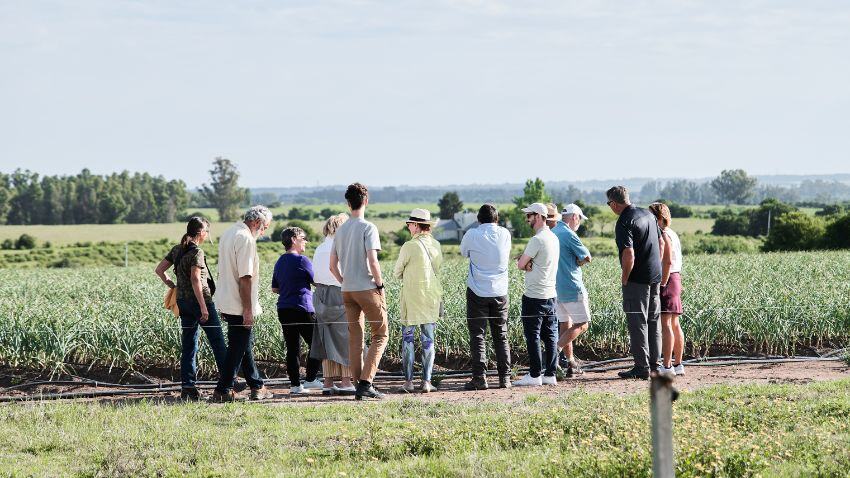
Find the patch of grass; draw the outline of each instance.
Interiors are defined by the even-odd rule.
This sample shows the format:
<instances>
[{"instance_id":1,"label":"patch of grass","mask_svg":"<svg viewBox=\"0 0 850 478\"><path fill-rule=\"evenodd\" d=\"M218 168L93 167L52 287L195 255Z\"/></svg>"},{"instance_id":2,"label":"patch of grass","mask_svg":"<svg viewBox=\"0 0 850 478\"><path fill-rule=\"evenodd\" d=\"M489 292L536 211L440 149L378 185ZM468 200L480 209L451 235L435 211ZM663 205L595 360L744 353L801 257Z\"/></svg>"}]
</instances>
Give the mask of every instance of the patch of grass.
<instances>
[{"instance_id":1,"label":"patch of grass","mask_svg":"<svg viewBox=\"0 0 850 478\"><path fill-rule=\"evenodd\" d=\"M430 475L439 476L651 476L648 394L623 397L578 392L555 398L537 397L519 402L474 404L424 403L413 399L379 403L346 403L315 407L248 404L213 406L202 404L159 405L148 401L119 406L93 403L56 403L0 406L0 468L6 476L180 476L184 475L225 476L259 475L366 476ZM806 385L720 386L682 395L674 409L674 440L677 476L843 476L850 465L850 380Z\"/></svg>"}]
</instances>

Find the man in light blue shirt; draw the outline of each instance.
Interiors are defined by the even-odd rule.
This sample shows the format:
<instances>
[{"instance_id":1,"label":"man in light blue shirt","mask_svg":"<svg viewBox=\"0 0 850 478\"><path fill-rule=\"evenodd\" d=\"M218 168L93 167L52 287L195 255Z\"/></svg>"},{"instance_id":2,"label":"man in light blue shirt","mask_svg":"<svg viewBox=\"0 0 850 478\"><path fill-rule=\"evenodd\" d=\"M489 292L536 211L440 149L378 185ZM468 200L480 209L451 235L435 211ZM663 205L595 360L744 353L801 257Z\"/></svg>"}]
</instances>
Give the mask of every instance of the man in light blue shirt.
<instances>
[{"instance_id":1,"label":"man in light blue shirt","mask_svg":"<svg viewBox=\"0 0 850 478\"><path fill-rule=\"evenodd\" d=\"M590 262L592 258L589 251L583 244L575 232L586 217L577 204L568 204L562 211L562 221L558 221L553 230L559 242L560 251L556 282L557 299L556 312L559 324L559 334L558 347L562 349L560 361L567 377L583 374L573 355L573 341L589 328L590 314L588 298L583 282L581 266Z\"/></svg>"},{"instance_id":2,"label":"man in light blue shirt","mask_svg":"<svg viewBox=\"0 0 850 478\"><path fill-rule=\"evenodd\" d=\"M470 260L467 286L467 323L470 335L471 363L474 378L464 386L468 390L483 390L489 388L485 379L486 369L486 357L485 336L488 322L491 330L497 361L500 388L511 388L510 375L511 371L510 350L507 338L508 298L508 267L511 244L510 232L503 227L498 226L498 212L492 204L483 204L480 209L477 217L480 224L477 228L471 229L464 235L460 247L461 254Z\"/></svg>"}]
</instances>

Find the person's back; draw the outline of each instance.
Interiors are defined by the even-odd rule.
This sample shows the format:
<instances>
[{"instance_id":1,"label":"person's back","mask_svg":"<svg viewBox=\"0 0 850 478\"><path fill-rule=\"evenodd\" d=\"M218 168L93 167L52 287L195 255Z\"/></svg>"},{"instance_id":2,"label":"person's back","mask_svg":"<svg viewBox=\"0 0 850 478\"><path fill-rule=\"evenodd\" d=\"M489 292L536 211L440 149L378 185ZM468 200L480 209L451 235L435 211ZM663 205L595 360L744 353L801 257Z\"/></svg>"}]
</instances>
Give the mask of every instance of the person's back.
<instances>
[{"instance_id":1,"label":"person's back","mask_svg":"<svg viewBox=\"0 0 850 478\"><path fill-rule=\"evenodd\" d=\"M376 226L362 218L353 216L344 223L339 228L334 239L333 247L339 260L339 267L344 273L342 285L342 292L348 292L361 291L375 289L376 285L367 261L367 250L381 250L380 239Z\"/></svg>"},{"instance_id":2,"label":"person's back","mask_svg":"<svg viewBox=\"0 0 850 478\"><path fill-rule=\"evenodd\" d=\"M659 283L661 279L661 265L659 244L660 234L661 234L654 215L648 210L629 205L620 215L615 228L615 235L621 262L624 248L634 248L634 265L628 281L643 284L650 284Z\"/></svg>"},{"instance_id":3,"label":"person's back","mask_svg":"<svg viewBox=\"0 0 850 478\"><path fill-rule=\"evenodd\" d=\"M480 297L497 297L507 295L508 289L508 267L511 244L510 234L508 230L494 223L486 223L468 231L463 237L460 248L463 256L469 258L469 272L467 284L472 291Z\"/></svg>"},{"instance_id":4,"label":"person's back","mask_svg":"<svg viewBox=\"0 0 850 478\"><path fill-rule=\"evenodd\" d=\"M557 226L551 230L558 240L559 244L558 264L556 276L556 286L558 299L562 302L570 302L578 300L578 295L585 292L582 270L579 265L579 261L589 256L589 251L582 243L577 234L560 221Z\"/></svg>"},{"instance_id":5,"label":"person's back","mask_svg":"<svg viewBox=\"0 0 850 478\"><path fill-rule=\"evenodd\" d=\"M556 278L559 255L559 243L557 238L548 227L542 226L529 241L525 254L529 255L532 260L531 270L525 273L525 295L531 298L540 299L550 299L556 297Z\"/></svg>"}]
</instances>

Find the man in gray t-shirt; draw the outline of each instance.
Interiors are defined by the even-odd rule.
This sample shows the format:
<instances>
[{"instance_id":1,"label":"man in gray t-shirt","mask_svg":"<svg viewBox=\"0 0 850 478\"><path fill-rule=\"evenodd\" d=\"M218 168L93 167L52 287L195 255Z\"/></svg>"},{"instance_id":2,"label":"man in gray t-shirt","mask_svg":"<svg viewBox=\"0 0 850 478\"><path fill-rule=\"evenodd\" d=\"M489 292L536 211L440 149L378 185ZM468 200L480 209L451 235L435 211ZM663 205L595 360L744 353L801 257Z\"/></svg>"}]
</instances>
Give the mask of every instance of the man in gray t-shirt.
<instances>
[{"instance_id":1,"label":"man in gray t-shirt","mask_svg":"<svg viewBox=\"0 0 850 478\"><path fill-rule=\"evenodd\" d=\"M346 272L341 287L343 292L351 292L376 289L377 284L368 265L367 256L367 251L372 250L376 251L381 250L380 240L377 227L372 223L360 217L353 216L339 227L334 238L333 250L339 261L339 268Z\"/></svg>"},{"instance_id":2,"label":"man in gray t-shirt","mask_svg":"<svg viewBox=\"0 0 850 478\"><path fill-rule=\"evenodd\" d=\"M383 394L377 391L372 384L388 340L388 330L387 311L383 280L377 254L381 247L377 227L364 219L365 210L368 203L368 189L360 183L350 184L345 194L352 216L337 230L330 258L330 271L341 284L343 298L349 330L349 349L350 369L354 379L359 380L354 399L371 398L383 398ZM371 341L364 361L363 354L364 329L363 314L371 326ZM345 271L344 277L339 271Z\"/></svg>"}]
</instances>

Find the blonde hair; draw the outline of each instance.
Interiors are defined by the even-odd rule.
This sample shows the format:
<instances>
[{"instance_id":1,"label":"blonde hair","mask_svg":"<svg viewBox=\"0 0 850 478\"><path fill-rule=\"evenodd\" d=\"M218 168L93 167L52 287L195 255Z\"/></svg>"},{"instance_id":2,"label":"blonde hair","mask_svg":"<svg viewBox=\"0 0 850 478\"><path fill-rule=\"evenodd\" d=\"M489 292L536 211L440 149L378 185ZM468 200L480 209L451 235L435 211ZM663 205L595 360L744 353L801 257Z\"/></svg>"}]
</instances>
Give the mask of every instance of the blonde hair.
<instances>
[{"instance_id":1,"label":"blonde hair","mask_svg":"<svg viewBox=\"0 0 850 478\"><path fill-rule=\"evenodd\" d=\"M331 216L327 219L323 227L323 235L326 237L335 235L338 228L345 222L349 219L348 214L342 213Z\"/></svg>"},{"instance_id":2,"label":"blonde hair","mask_svg":"<svg viewBox=\"0 0 850 478\"><path fill-rule=\"evenodd\" d=\"M671 222L672 222L671 215L669 208L665 203L656 202L649 205L649 210L654 214L660 225L663 230L670 226Z\"/></svg>"}]
</instances>

